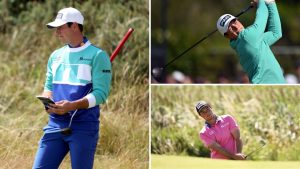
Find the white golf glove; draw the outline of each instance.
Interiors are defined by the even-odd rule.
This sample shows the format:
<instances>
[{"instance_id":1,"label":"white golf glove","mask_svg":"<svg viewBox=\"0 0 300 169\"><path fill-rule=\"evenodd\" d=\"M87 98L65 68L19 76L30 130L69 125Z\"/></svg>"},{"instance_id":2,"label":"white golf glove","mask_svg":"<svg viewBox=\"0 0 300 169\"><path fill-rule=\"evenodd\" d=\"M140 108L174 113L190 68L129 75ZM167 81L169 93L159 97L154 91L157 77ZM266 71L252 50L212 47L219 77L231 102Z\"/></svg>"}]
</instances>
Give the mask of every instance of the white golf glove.
<instances>
[{"instance_id":1,"label":"white golf glove","mask_svg":"<svg viewBox=\"0 0 300 169\"><path fill-rule=\"evenodd\" d=\"M276 1L274 0L264 0L266 4L270 4Z\"/></svg>"}]
</instances>

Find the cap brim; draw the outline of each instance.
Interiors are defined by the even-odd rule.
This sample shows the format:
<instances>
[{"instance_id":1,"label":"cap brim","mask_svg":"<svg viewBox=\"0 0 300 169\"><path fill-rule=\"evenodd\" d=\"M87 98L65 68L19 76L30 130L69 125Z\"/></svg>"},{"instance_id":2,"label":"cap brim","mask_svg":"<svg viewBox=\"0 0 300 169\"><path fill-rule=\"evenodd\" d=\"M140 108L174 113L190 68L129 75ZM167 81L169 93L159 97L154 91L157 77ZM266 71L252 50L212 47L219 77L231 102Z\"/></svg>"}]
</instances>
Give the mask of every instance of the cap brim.
<instances>
[{"instance_id":1,"label":"cap brim","mask_svg":"<svg viewBox=\"0 0 300 169\"><path fill-rule=\"evenodd\" d=\"M67 22L57 20L52 22L51 22L47 24L47 27L51 29L52 28L56 28L63 25L67 23Z\"/></svg>"}]
</instances>

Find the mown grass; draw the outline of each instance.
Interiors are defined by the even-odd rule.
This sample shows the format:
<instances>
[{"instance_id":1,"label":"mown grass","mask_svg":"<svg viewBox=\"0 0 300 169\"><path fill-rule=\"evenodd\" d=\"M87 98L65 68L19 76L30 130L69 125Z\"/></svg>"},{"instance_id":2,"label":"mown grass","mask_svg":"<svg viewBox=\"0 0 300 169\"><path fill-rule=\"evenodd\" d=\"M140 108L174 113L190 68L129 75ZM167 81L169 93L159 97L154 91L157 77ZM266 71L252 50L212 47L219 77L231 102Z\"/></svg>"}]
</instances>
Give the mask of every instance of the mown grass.
<instances>
[{"instance_id":1,"label":"mown grass","mask_svg":"<svg viewBox=\"0 0 300 169\"><path fill-rule=\"evenodd\" d=\"M155 154L185 154L197 156L209 156L209 151L205 148L200 140L198 135L204 123L203 119L199 118L195 110L195 105L198 100L205 100L211 103L214 112L219 115L226 114L230 114L236 119L241 131L241 136L244 143L244 152L250 152L260 145L260 141L265 141L268 146L250 158L254 160L300 160L300 138L298 133L300 132L300 109L299 102L300 94L298 86L152 86L151 91L151 125L152 129L151 142L151 152Z\"/></svg>"},{"instance_id":2,"label":"mown grass","mask_svg":"<svg viewBox=\"0 0 300 169\"><path fill-rule=\"evenodd\" d=\"M205 169L213 169L217 168L228 169L284 169L282 168L289 169L295 169L299 168L300 162L289 162L267 161L238 161L218 160L214 160L206 158L189 157L183 156L176 156L156 155L151 155L151 168L154 169L200 169L198 168Z\"/></svg>"},{"instance_id":3,"label":"mown grass","mask_svg":"<svg viewBox=\"0 0 300 169\"><path fill-rule=\"evenodd\" d=\"M91 42L105 50L111 54L130 26L135 30L113 63L113 78L111 92L106 104L101 106L100 128L100 138L95 157L94 168L101 169L133 169L148 168L149 147L148 88L148 40L148 0L120 1L91 1L75 2L75 7L82 11L85 18L84 32ZM34 97L42 92L45 77L47 60L51 52L63 45L53 35L53 31L46 28L45 24L53 20L58 10L67 6L71 6L71 1L52 1L48 0L44 2L31 2L27 4L27 9L14 18L14 24L7 24L7 31L0 33L0 39L4 39L0 43L0 126L0 168L10 169L25 168L31 168L38 145L38 141L42 135L42 128L47 122L48 117L39 101ZM60 168L71 168L69 156L67 156Z\"/></svg>"}]
</instances>

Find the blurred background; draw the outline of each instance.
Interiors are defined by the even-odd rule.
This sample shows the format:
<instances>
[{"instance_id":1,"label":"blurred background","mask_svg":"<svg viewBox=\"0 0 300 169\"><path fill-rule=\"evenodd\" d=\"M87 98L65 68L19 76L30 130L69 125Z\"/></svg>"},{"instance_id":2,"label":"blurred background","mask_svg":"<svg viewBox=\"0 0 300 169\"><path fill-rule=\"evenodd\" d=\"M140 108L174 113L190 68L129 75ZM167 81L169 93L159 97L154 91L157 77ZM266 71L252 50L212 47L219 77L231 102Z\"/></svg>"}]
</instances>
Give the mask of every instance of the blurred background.
<instances>
[{"instance_id":1,"label":"blurred background","mask_svg":"<svg viewBox=\"0 0 300 169\"><path fill-rule=\"evenodd\" d=\"M151 0L151 70L156 67L162 67L209 33L216 29L216 22L219 17L225 13L229 13L236 15L250 4L251 0L200 0L188 0L184 1L174 0ZM238 57L234 51L229 45L229 40L221 36L219 32L216 33L182 56L168 67L162 77L156 80L162 83L249 83L248 77L243 71L239 63ZM277 5L281 19L283 33L283 37L276 43L272 46L272 50L283 70L287 83L300 83L300 2L296 0L287 0L285 1L277 1ZM251 9L250 11L242 15L239 19L246 27L252 24L255 18L255 9ZM158 82L152 78L152 84Z\"/></svg>"},{"instance_id":2,"label":"blurred background","mask_svg":"<svg viewBox=\"0 0 300 169\"><path fill-rule=\"evenodd\" d=\"M299 87L295 86L251 86L247 85L233 86L199 86L194 85L170 86L163 86L153 85L151 91L151 142L152 164L160 168L163 166L173 165L173 162L180 165L178 168L193 168L188 161L197 163L198 169L203 161L203 168L211 162L203 160L210 158L210 153L209 149L205 147L199 138L199 133L204 125L204 119L200 118L195 109L196 103L200 100L204 100L210 103L215 114L220 115L228 114L233 116L236 120L240 128L241 136L244 145L243 149L243 153L247 154L259 147L262 141L266 143L265 147L248 158L248 160L255 161L300 161L300 111L299 102L300 96ZM242 164L252 164L252 168L269 168L260 163L252 163L248 161ZM171 161L171 155L178 157L176 161ZM235 168L244 168L235 163ZM185 161L186 157L198 157L196 158L188 158L190 160ZM278 165L278 169L283 167Z\"/></svg>"},{"instance_id":3,"label":"blurred background","mask_svg":"<svg viewBox=\"0 0 300 169\"><path fill-rule=\"evenodd\" d=\"M95 157L94 169L148 169L149 153L149 118L148 97L149 82L148 78L149 60L149 0L63 0L59 1L47 0L0 0L0 7L0 107L0 168L7 169L31 168L38 145L39 140L43 133L42 129L48 121L48 116L42 104L35 96L42 93L45 79L47 61L51 53L64 45L54 35L55 29L51 30L47 28L46 24L54 20L59 10L63 8L72 6L80 10L85 18L84 25L84 33L91 42L111 55L113 51L130 27L135 29L122 49L112 64L113 75L111 91L106 104L101 105L100 128L100 137ZM71 168L69 155L59 167L63 169Z\"/></svg>"}]
</instances>

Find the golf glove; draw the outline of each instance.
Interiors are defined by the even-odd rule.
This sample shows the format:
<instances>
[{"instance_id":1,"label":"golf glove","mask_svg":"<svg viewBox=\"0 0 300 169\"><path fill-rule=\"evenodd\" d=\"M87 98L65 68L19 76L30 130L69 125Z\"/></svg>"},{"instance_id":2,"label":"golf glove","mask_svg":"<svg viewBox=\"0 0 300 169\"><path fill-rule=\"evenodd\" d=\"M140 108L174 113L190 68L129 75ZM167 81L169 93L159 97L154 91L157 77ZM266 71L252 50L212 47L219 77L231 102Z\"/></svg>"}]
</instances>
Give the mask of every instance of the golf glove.
<instances>
[{"instance_id":1,"label":"golf glove","mask_svg":"<svg viewBox=\"0 0 300 169\"><path fill-rule=\"evenodd\" d=\"M266 5L267 4L270 4L276 1L274 0L265 0Z\"/></svg>"}]
</instances>

